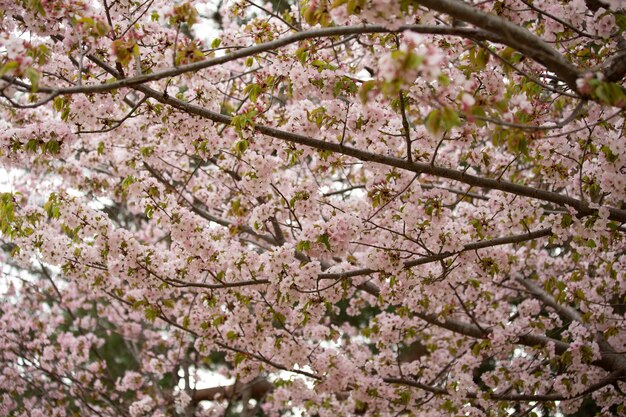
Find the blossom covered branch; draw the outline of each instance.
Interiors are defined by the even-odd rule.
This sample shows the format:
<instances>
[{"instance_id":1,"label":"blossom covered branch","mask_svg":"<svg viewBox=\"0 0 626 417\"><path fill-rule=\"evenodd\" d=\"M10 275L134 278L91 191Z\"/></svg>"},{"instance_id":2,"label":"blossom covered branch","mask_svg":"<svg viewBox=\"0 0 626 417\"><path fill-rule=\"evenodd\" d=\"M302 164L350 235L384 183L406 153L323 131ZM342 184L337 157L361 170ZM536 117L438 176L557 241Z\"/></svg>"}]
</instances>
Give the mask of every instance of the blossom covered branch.
<instances>
[{"instance_id":1,"label":"blossom covered branch","mask_svg":"<svg viewBox=\"0 0 626 417\"><path fill-rule=\"evenodd\" d=\"M195 1L0 1L0 239L3 270L0 311L0 416L159 416L347 415L394 416L625 415L626 367L626 175L624 61L626 13L620 0L538 1L383 0L223 1L216 5Z\"/></svg>"}]
</instances>

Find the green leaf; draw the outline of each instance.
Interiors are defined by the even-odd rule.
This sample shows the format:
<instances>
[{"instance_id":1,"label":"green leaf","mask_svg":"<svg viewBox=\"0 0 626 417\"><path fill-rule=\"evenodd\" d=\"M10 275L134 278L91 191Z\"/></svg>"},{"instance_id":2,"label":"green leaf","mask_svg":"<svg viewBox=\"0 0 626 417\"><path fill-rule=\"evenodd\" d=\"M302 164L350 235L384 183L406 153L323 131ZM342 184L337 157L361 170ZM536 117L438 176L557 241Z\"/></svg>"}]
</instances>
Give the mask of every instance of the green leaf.
<instances>
[{"instance_id":1,"label":"green leaf","mask_svg":"<svg viewBox=\"0 0 626 417\"><path fill-rule=\"evenodd\" d=\"M400 394L400 403L404 405L408 405L410 401L411 397L411 395L410 391L406 390L407 391L402 391Z\"/></svg>"},{"instance_id":2,"label":"green leaf","mask_svg":"<svg viewBox=\"0 0 626 417\"><path fill-rule=\"evenodd\" d=\"M40 0L32 0L31 3L32 6L35 11L43 16L46 16L46 13L43 7L42 1Z\"/></svg>"},{"instance_id":3,"label":"green leaf","mask_svg":"<svg viewBox=\"0 0 626 417\"><path fill-rule=\"evenodd\" d=\"M604 153L606 160L612 163L614 162L618 159L619 155L616 154L611 150L609 146L605 145L601 146L601 151Z\"/></svg>"},{"instance_id":4,"label":"green leaf","mask_svg":"<svg viewBox=\"0 0 626 417\"><path fill-rule=\"evenodd\" d=\"M325 233L323 234L318 236L316 242L319 243L323 244L326 248L327 250L331 250L331 244L330 246L329 236Z\"/></svg>"},{"instance_id":5,"label":"green leaf","mask_svg":"<svg viewBox=\"0 0 626 417\"><path fill-rule=\"evenodd\" d=\"M406 59L405 58L404 68L408 70L411 70L419 68L424 59L423 57L412 52L410 52L409 54L408 52Z\"/></svg>"},{"instance_id":6,"label":"green leaf","mask_svg":"<svg viewBox=\"0 0 626 417\"><path fill-rule=\"evenodd\" d=\"M30 82L31 86L31 92L35 92L38 90L40 77L39 72L35 69L31 67L30 67L26 69L24 73Z\"/></svg>"},{"instance_id":7,"label":"green leaf","mask_svg":"<svg viewBox=\"0 0 626 417\"><path fill-rule=\"evenodd\" d=\"M458 112L450 107L444 107L441 117L443 124L445 130L449 130L454 127L461 125L461 120Z\"/></svg>"},{"instance_id":8,"label":"green leaf","mask_svg":"<svg viewBox=\"0 0 626 417\"><path fill-rule=\"evenodd\" d=\"M612 82L604 82L593 78L589 83L592 87L592 98L596 99L605 104L617 107L626 107L626 94L620 85Z\"/></svg>"},{"instance_id":9,"label":"green leaf","mask_svg":"<svg viewBox=\"0 0 626 417\"><path fill-rule=\"evenodd\" d=\"M573 222L573 220L570 214L564 214L561 220L561 226L565 228L570 226Z\"/></svg>"},{"instance_id":10,"label":"green leaf","mask_svg":"<svg viewBox=\"0 0 626 417\"><path fill-rule=\"evenodd\" d=\"M16 61L7 61L0 69L0 76L2 76L6 74L11 72L19 67L19 63Z\"/></svg>"},{"instance_id":11,"label":"green leaf","mask_svg":"<svg viewBox=\"0 0 626 417\"><path fill-rule=\"evenodd\" d=\"M490 56L489 52L484 49L480 49L477 55L476 56L476 65L479 70L481 70L485 68L490 58Z\"/></svg>"},{"instance_id":12,"label":"green leaf","mask_svg":"<svg viewBox=\"0 0 626 417\"><path fill-rule=\"evenodd\" d=\"M146 319L152 322L158 317L158 313L156 309L150 306L149 306L145 308L144 313Z\"/></svg>"},{"instance_id":13,"label":"green leaf","mask_svg":"<svg viewBox=\"0 0 626 417\"><path fill-rule=\"evenodd\" d=\"M296 245L296 249L298 252L302 252L311 249L311 242L310 242L307 240L300 240Z\"/></svg>"},{"instance_id":14,"label":"green leaf","mask_svg":"<svg viewBox=\"0 0 626 417\"><path fill-rule=\"evenodd\" d=\"M300 252L302 252L310 249L310 242L308 241L299 241L296 246L296 250Z\"/></svg>"},{"instance_id":15,"label":"green leaf","mask_svg":"<svg viewBox=\"0 0 626 417\"><path fill-rule=\"evenodd\" d=\"M122 181L121 186L124 191L126 191L127 190L129 186L138 181L134 176L130 175L129 175Z\"/></svg>"},{"instance_id":16,"label":"green leaf","mask_svg":"<svg viewBox=\"0 0 626 417\"><path fill-rule=\"evenodd\" d=\"M305 63L308 56L308 48L304 47L301 47L297 49L295 53L296 58L303 64Z\"/></svg>"},{"instance_id":17,"label":"green leaf","mask_svg":"<svg viewBox=\"0 0 626 417\"><path fill-rule=\"evenodd\" d=\"M238 141L235 143L235 150L236 150L238 154L242 154L247 150L249 146L249 142L247 140L243 139Z\"/></svg>"},{"instance_id":18,"label":"green leaf","mask_svg":"<svg viewBox=\"0 0 626 417\"><path fill-rule=\"evenodd\" d=\"M145 210L145 214L148 219L152 219L153 217L154 209L155 209L153 205L147 204Z\"/></svg>"},{"instance_id":19,"label":"green leaf","mask_svg":"<svg viewBox=\"0 0 626 417\"><path fill-rule=\"evenodd\" d=\"M142 147L141 149L140 147L140 152L143 157L148 157L153 154L154 150L154 148L152 147Z\"/></svg>"},{"instance_id":20,"label":"green leaf","mask_svg":"<svg viewBox=\"0 0 626 417\"><path fill-rule=\"evenodd\" d=\"M65 104L65 102L63 98L61 97L55 97L53 101L53 107L55 111L60 112L64 108Z\"/></svg>"},{"instance_id":21,"label":"green leaf","mask_svg":"<svg viewBox=\"0 0 626 417\"><path fill-rule=\"evenodd\" d=\"M70 114L70 110L69 107L66 106L61 113L61 118L62 120L67 122L69 118Z\"/></svg>"},{"instance_id":22,"label":"green leaf","mask_svg":"<svg viewBox=\"0 0 626 417\"><path fill-rule=\"evenodd\" d=\"M35 152L39 143L39 141L35 139L30 139L24 146L27 151L31 152Z\"/></svg>"},{"instance_id":23,"label":"green leaf","mask_svg":"<svg viewBox=\"0 0 626 417\"><path fill-rule=\"evenodd\" d=\"M613 15L615 19L616 26L619 28L620 32L622 32L626 31L626 14L620 13L614 13Z\"/></svg>"},{"instance_id":24,"label":"green leaf","mask_svg":"<svg viewBox=\"0 0 626 417\"><path fill-rule=\"evenodd\" d=\"M234 358L234 366L236 367L246 359L246 355L242 354L244 353L236 352Z\"/></svg>"},{"instance_id":25,"label":"green leaf","mask_svg":"<svg viewBox=\"0 0 626 417\"><path fill-rule=\"evenodd\" d=\"M482 117L486 117L486 113L483 107L481 106L476 105L472 107L471 111L472 115ZM476 119L475 123L478 127L482 127L486 126L486 122L485 121Z\"/></svg>"},{"instance_id":26,"label":"green leaf","mask_svg":"<svg viewBox=\"0 0 626 417\"><path fill-rule=\"evenodd\" d=\"M368 93L372 90L377 87L377 84L375 80L369 80L364 82L363 82L359 91L359 95L363 104L367 102Z\"/></svg>"},{"instance_id":27,"label":"green leaf","mask_svg":"<svg viewBox=\"0 0 626 417\"><path fill-rule=\"evenodd\" d=\"M433 134L437 134L441 130L442 124L442 117L440 109L435 109L430 112L426 118L424 123L426 128L429 132Z\"/></svg>"},{"instance_id":28,"label":"green leaf","mask_svg":"<svg viewBox=\"0 0 626 417\"><path fill-rule=\"evenodd\" d=\"M52 140L48 142L47 142L45 146L45 150L50 153L53 154L58 154L60 150L60 142Z\"/></svg>"},{"instance_id":29,"label":"green leaf","mask_svg":"<svg viewBox=\"0 0 626 417\"><path fill-rule=\"evenodd\" d=\"M254 103L257 101L258 96L262 91L262 87L255 83L247 85L244 89L244 93L249 95L250 100Z\"/></svg>"},{"instance_id":30,"label":"green leaf","mask_svg":"<svg viewBox=\"0 0 626 417\"><path fill-rule=\"evenodd\" d=\"M80 23L88 27L93 27L95 24L95 20L89 17L82 17L76 21L78 22L76 23Z\"/></svg>"},{"instance_id":31,"label":"green leaf","mask_svg":"<svg viewBox=\"0 0 626 417\"><path fill-rule=\"evenodd\" d=\"M47 214L49 218L60 218L60 210L59 206L60 204L58 198L58 194L52 193L49 198L47 202L45 203L43 207Z\"/></svg>"}]
</instances>

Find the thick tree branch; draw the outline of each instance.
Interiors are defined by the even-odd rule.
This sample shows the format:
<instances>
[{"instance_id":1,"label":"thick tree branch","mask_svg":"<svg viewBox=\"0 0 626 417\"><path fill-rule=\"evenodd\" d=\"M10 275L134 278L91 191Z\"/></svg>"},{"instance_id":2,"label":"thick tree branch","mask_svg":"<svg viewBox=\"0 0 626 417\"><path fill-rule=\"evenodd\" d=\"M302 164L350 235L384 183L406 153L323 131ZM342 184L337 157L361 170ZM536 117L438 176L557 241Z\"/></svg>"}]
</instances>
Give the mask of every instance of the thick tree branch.
<instances>
[{"instance_id":1,"label":"thick tree branch","mask_svg":"<svg viewBox=\"0 0 626 417\"><path fill-rule=\"evenodd\" d=\"M258 378L247 384L241 385L236 384L227 386L206 388L197 390L193 393L192 400L195 404L201 401L213 401L223 399L234 400L240 398L244 391L247 391L249 397L258 401L262 399L275 388L273 384L267 380L262 378Z\"/></svg>"},{"instance_id":2,"label":"thick tree branch","mask_svg":"<svg viewBox=\"0 0 626 417\"><path fill-rule=\"evenodd\" d=\"M570 321L576 321L587 327L579 312L571 306L558 303L553 296L548 293L531 281L521 277L517 277L516 281L523 285L532 295L546 305L552 308L562 317ZM604 337L600 331L590 330L594 333L594 337L600 349L602 360L611 365L612 369L621 372L622 375L626 375L626 356L617 353Z\"/></svg>"},{"instance_id":3,"label":"thick tree branch","mask_svg":"<svg viewBox=\"0 0 626 417\"><path fill-rule=\"evenodd\" d=\"M619 49L615 55L611 56L601 68L601 71L604 73L606 81L613 82L618 82L622 80L626 74L626 40L621 34L618 44Z\"/></svg>"},{"instance_id":4,"label":"thick tree branch","mask_svg":"<svg viewBox=\"0 0 626 417\"><path fill-rule=\"evenodd\" d=\"M414 311L413 314L423 320L432 325L446 329L458 334L474 338L487 339L494 329L481 327L473 324L450 318L443 319L436 315ZM610 347L601 345L601 358L591 363L610 372L616 372L620 375L626 375L626 361L623 355L614 352ZM528 333L530 334L526 334L518 335L517 342L521 345L532 347L543 347L549 344L553 344L556 353L561 354L569 349L569 344L546 336ZM380 289L374 284L369 282L356 287L376 297L380 296Z\"/></svg>"},{"instance_id":5,"label":"thick tree branch","mask_svg":"<svg viewBox=\"0 0 626 417\"><path fill-rule=\"evenodd\" d=\"M254 129L258 132L268 136L317 149L324 150L353 157L362 161L373 162L417 173L428 174L464 183L472 186L498 190L522 196L549 202L562 206L569 206L575 209L580 217L593 214L598 211L590 207L588 203L571 197L549 191L501 180L475 176L462 171L432 165L428 163L410 162L404 159L368 152L336 143L327 142L307 136L289 132L262 125L255 125ZM232 117L214 112L200 106L185 102L159 92L144 85L134 87L138 90L162 103L167 104L186 112L210 119L217 123L228 124L232 123ZM626 210L614 208L609 208L609 219L621 222L626 222Z\"/></svg>"},{"instance_id":6,"label":"thick tree branch","mask_svg":"<svg viewBox=\"0 0 626 417\"><path fill-rule=\"evenodd\" d=\"M472 28L455 27L439 25L404 25L395 30L378 25L366 25L362 26L339 26L313 29L292 34L282 38L238 50L225 55L152 73L133 77L120 78L117 82L59 88L47 86L40 86L36 91L51 94L42 103L28 105L32 107L43 104L60 95L99 93L111 91L126 87L132 87L167 78L189 73L193 73L239 59L249 57L264 52L273 51L279 48L304 40L346 35L382 33L398 33L408 30L418 33L427 34L460 36L468 38L498 42L503 41L500 37L484 30ZM26 89L31 87L27 84L14 77L3 75L2 79L8 82L18 84Z\"/></svg>"},{"instance_id":7,"label":"thick tree branch","mask_svg":"<svg viewBox=\"0 0 626 417\"><path fill-rule=\"evenodd\" d=\"M548 191L496 179L475 176L462 171L436 166L430 164L410 161L385 155L376 154L345 146L340 143L331 143L303 135L284 131L267 126L255 125L254 129L258 132L282 140L353 157L360 160L378 163L417 173L423 173L465 183L472 186L498 190L535 199L546 201L562 206L569 206L575 209L580 217L593 214L598 211L590 207L588 203L571 197ZM145 85L130 83L135 89L160 102L179 109L188 113L204 117L221 124L231 124L233 117L214 112L203 107L183 101L157 91ZM453 0L447 0L440 2L449 6L453 5L460 7L463 15L467 13L475 19L486 16L496 18L495 24L503 19L477 11L471 7ZM117 78L122 78L120 73L93 55L88 55L89 59ZM609 219L626 223L626 210L614 208L609 208ZM517 28L529 36L535 36L523 29ZM509 22L507 26L518 27ZM449 7L441 8L447 10Z\"/></svg>"},{"instance_id":8,"label":"thick tree branch","mask_svg":"<svg viewBox=\"0 0 626 417\"><path fill-rule=\"evenodd\" d=\"M549 70L558 75L573 91L577 91L576 81L580 76L579 71L558 52L540 38L522 27L498 16L483 12L472 6L459 0L418 0L418 3L433 10L447 14L459 20L467 22L492 33L501 38L501 42L523 53L527 56L542 64Z\"/></svg>"},{"instance_id":9,"label":"thick tree branch","mask_svg":"<svg viewBox=\"0 0 626 417\"><path fill-rule=\"evenodd\" d=\"M482 392L481 393L471 392L467 394L467 398L472 399L483 397L501 401L532 402L546 402L570 400L586 396L610 384L614 383L620 379L620 375L614 372L596 383L591 385L586 389L578 394L570 396L566 396L559 394L510 394L504 393L500 394L496 393ZM404 378L383 378L385 382L392 384L404 385L419 388L437 395L451 395L445 388L431 386L426 384Z\"/></svg>"}]
</instances>

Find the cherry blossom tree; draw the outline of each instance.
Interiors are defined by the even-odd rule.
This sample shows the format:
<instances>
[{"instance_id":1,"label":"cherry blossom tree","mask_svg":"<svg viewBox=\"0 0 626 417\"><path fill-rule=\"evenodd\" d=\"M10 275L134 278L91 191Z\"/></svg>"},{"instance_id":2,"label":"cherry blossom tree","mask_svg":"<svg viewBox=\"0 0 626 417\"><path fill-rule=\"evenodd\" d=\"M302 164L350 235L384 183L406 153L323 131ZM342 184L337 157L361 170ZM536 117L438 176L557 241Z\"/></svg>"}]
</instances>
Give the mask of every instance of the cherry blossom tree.
<instances>
[{"instance_id":1,"label":"cherry blossom tree","mask_svg":"<svg viewBox=\"0 0 626 417\"><path fill-rule=\"evenodd\" d=\"M0 198L3 275L0 286L0 416L231 416L240 415L495 416L626 415L626 90L626 5L621 0L344 0L262 1L0 0L0 161L9 180ZM217 374L231 382L219 386Z\"/></svg>"}]
</instances>

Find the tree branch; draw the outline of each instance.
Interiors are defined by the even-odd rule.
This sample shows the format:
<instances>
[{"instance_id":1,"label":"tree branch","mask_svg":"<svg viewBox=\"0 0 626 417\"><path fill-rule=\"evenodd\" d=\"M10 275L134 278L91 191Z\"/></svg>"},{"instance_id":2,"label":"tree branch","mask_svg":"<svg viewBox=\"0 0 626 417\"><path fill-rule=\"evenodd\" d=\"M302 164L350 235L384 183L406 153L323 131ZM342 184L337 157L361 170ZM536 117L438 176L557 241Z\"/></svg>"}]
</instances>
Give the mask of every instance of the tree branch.
<instances>
[{"instance_id":1,"label":"tree branch","mask_svg":"<svg viewBox=\"0 0 626 417\"><path fill-rule=\"evenodd\" d=\"M373 162L417 173L422 173L445 178L478 187L494 189L535 199L550 202L562 206L569 206L575 209L580 216L587 216L598 212L585 202L571 197L549 191L501 180L475 176L462 171L431 165L429 163L413 162L389 156L372 153L336 143L327 142L307 136L289 132L262 125L255 125L254 129L260 133L289 142L353 157L362 161ZM164 95L146 86L141 85L134 88L162 103L167 104L189 113L204 117L219 123L230 124L232 117L213 112L205 108ZM609 219L621 222L626 222L626 210L614 208L609 208Z\"/></svg>"},{"instance_id":2,"label":"tree branch","mask_svg":"<svg viewBox=\"0 0 626 417\"><path fill-rule=\"evenodd\" d=\"M499 37L501 42L521 52L540 63L560 77L573 91L577 91L576 80L581 76L578 70L560 54L540 38L524 28L498 16L483 12L464 2L457 0L417 0L418 3L433 10L447 14L457 19L470 23Z\"/></svg>"},{"instance_id":3,"label":"tree branch","mask_svg":"<svg viewBox=\"0 0 626 417\"><path fill-rule=\"evenodd\" d=\"M258 378L249 383L242 386L233 385L220 387L214 387L196 390L192 397L192 401L197 404L201 401L214 401L220 399L227 399L232 400L240 397L244 390L248 391L249 397L258 401L264 397L274 389L273 384L267 380L262 378Z\"/></svg>"},{"instance_id":4,"label":"tree branch","mask_svg":"<svg viewBox=\"0 0 626 417\"><path fill-rule=\"evenodd\" d=\"M46 86L40 86L36 91L51 94L44 101L38 104L28 105L32 107L43 104L60 95L99 93L111 91L126 87L131 87L162 79L198 71L257 54L274 50L304 40L345 35L383 33L398 33L408 30L418 33L438 35L445 35L460 36L473 39L490 40L498 42L503 40L496 35L479 29L446 26L440 25L404 25L396 30L392 30L380 25L366 25L362 26L339 26L313 29L292 34L282 38L245 48L220 56L197 62L179 66L156 72L128 78L117 77L119 81L108 83L58 88ZM23 86L29 86L15 77L4 75L0 78L11 83L21 82Z\"/></svg>"},{"instance_id":5,"label":"tree branch","mask_svg":"<svg viewBox=\"0 0 626 417\"><path fill-rule=\"evenodd\" d=\"M520 243L528 241L551 235L551 229L547 228L528 233L486 240L472 243L464 245L462 250L455 252L446 252L436 255L423 257L405 262L403 266L407 269L416 266L436 262L461 253L491 247L515 243ZM325 273L318 276L319 279L332 279L337 280L372 274L383 271L369 268L335 273Z\"/></svg>"}]
</instances>

